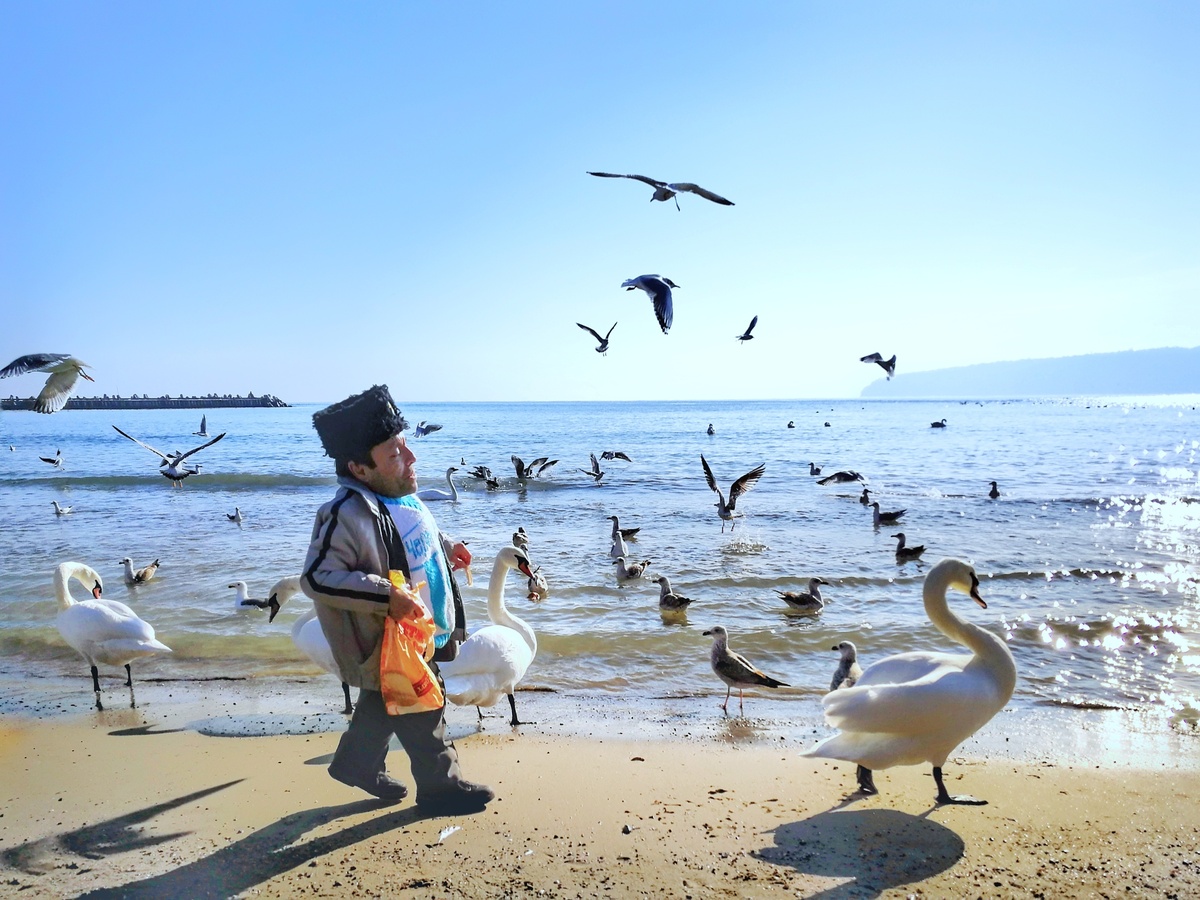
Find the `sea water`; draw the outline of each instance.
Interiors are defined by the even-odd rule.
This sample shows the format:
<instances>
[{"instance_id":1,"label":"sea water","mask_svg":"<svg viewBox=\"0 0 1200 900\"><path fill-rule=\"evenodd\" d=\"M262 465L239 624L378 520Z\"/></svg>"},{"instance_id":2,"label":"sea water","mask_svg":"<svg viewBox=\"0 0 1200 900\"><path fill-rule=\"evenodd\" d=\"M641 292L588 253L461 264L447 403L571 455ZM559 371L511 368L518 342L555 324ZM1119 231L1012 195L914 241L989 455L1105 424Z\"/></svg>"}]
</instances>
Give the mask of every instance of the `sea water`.
<instances>
[{"instance_id":1,"label":"sea water","mask_svg":"<svg viewBox=\"0 0 1200 900\"><path fill-rule=\"evenodd\" d=\"M513 572L506 581L506 602L538 635L538 654L521 687L553 692L555 724L587 723L598 705L646 721L666 707L721 721L725 687L710 670L708 626L725 625L733 649L791 687L747 694L745 722L765 715L763 730L825 734L818 704L838 661L832 645L852 639L864 664L898 651L955 648L925 617L920 593L924 574L941 557L964 558L978 569L987 610L952 592L952 609L1007 639L1020 675L1007 714L1043 723L1044 734L1110 720L1120 731L1189 741L1200 720L1200 656L1194 651L1200 542L1196 396L999 401L833 401L401 404L408 419L440 423L443 429L411 441L422 486L447 488L444 473L452 465L460 500L429 504L444 532L469 543L475 585L463 587L471 627L485 622L488 576L495 553L522 526L551 593L542 603L527 600L525 579ZM289 626L312 605L299 596L270 625L261 609L236 610L231 582L245 580L257 598L282 576L300 573L316 509L333 495L336 483L310 422L318 403L287 408L206 410L209 434L226 437L187 460L203 468L177 488L159 474L159 458L113 431L114 425L165 453L198 446L199 410L5 412L0 422L0 678L6 686L0 712L86 709L93 700L85 664L57 633L52 574L62 560L81 560L102 573L106 598L128 602L175 652L134 663L138 681L183 685L221 679L297 683L316 707L340 708L340 688L292 646ZM700 464L704 455L722 489L760 463L766 474L738 502L735 528L719 519ZM640 531L628 550L637 561L650 560L647 578L618 584L610 553L611 514ZM899 525L874 528L858 483L818 485L808 464L860 473L884 511L906 509ZM812 576L826 579L824 610L817 616L795 615L775 591L803 590ZM684 616L663 617L658 610L658 573L693 601ZM119 561L129 555L138 568L160 559L158 576L145 586L125 586ZM509 460L558 459L542 476L521 486ZM897 564L894 533L928 549L920 561ZM604 461L599 482L583 472L604 450L623 451L632 461ZM102 684L117 705L123 672L109 669ZM467 471L482 463L500 479L494 491ZM60 450L65 464L60 471L39 460ZM57 517L52 499L74 511ZM993 479L1002 497L987 497Z\"/></svg>"}]
</instances>

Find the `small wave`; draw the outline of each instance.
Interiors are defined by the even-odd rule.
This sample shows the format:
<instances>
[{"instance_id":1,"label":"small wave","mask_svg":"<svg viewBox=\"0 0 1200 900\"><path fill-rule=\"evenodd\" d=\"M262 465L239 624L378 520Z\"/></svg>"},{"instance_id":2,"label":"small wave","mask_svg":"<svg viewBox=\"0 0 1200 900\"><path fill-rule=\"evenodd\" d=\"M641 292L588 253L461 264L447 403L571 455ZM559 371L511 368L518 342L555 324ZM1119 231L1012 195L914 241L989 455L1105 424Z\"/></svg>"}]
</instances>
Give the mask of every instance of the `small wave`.
<instances>
[{"instance_id":1,"label":"small wave","mask_svg":"<svg viewBox=\"0 0 1200 900\"><path fill-rule=\"evenodd\" d=\"M333 476L309 476L294 474L245 473L201 473L184 481L183 489L196 490L227 490L231 488L272 490L283 487L325 487L337 484ZM115 490L131 487L156 486L165 489L173 488L168 480L153 474L139 475L74 476L66 474L52 477L19 477L3 479L6 485L31 485L100 490Z\"/></svg>"}]
</instances>

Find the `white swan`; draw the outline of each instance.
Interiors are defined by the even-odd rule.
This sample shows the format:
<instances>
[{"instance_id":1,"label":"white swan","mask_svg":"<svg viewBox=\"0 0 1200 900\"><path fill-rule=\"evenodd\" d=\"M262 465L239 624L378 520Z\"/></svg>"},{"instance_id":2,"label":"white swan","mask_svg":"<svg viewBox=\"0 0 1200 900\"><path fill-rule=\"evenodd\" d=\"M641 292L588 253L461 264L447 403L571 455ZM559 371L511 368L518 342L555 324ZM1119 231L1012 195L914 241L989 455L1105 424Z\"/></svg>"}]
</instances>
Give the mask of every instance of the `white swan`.
<instances>
[{"instance_id":1,"label":"white swan","mask_svg":"<svg viewBox=\"0 0 1200 900\"><path fill-rule=\"evenodd\" d=\"M303 614L292 626L291 637L294 644L301 653L317 666L338 678L341 682L345 703L343 713L350 715L353 711L348 683L344 682L331 648L317 617L315 605ZM301 592L301 576L288 576L279 580L271 589L266 603L270 611L268 623L272 622L282 607L293 597Z\"/></svg>"},{"instance_id":2,"label":"white swan","mask_svg":"<svg viewBox=\"0 0 1200 900\"><path fill-rule=\"evenodd\" d=\"M54 586L59 608L55 623L64 640L87 660L90 665L97 709L102 710L97 664L124 666L127 674L126 686L130 688L131 708L136 708L133 690L130 662L140 657L172 652L170 648L155 639L154 628L141 619L126 605L117 601L101 600L102 582L98 573L87 565L77 562L64 562L57 567L54 578ZM92 599L77 601L70 595L69 582L73 576L92 591Z\"/></svg>"},{"instance_id":3,"label":"white swan","mask_svg":"<svg viewBox=\"0 0 1200 900\"><path fill-rule=\"evenodd\" d=\"M457 502L459 498L457 489L451 477L453 473L459 471L458 467L451 466L446 471L445 475L446 481L450 489L449 492L434 488L429 488L417 491L416 496L423 501L446 500Z\"/></svg>"},{"instance_id":4,"label":"white swan","mask_svg":"<svg viewBox=\"0 0 1200 900\"><path fill-rule=\"evenodd\" d=\"M939 803L983 804L987 801L951 796L944 786L941 767L954 748L984 725L1007 704L1016 686L1015 661L1005 642L992 632L959 618L947 608L946 591L951 587L968 594L986 609L978 590L979 580L971 565L950 558L935 565L926 577L923 592L926 615L940 632L973 651L969 654L916 651L886 657L865 669L854 687L832 691L822 699L826 720L843 732L821 742L801 755L844 760L858 764L858 784L863 793L876 793L871 770L926 762L932 765Z\"/></svg>"},{"instance_id":5,"label":"white swan","mask_svg":"<svg viewBox=\"0 0 1200 900\"><path fill-rule=\"evenodd\" d=\"M508 546L500 550L493 565L488 587L488 613L492 623L474 632L460 647L455 660L437 663L444 681L446 697L458 705L492 706L503 696L507 696L512 714L510 724L515 727L521 724L516 711L514 691L536 655L537 645L535 632L528 624L508 611L504 601L505 580L509 570L516 568L527 577L534 577L527 558L519 548Z\"/></svg>"}]
</instances>

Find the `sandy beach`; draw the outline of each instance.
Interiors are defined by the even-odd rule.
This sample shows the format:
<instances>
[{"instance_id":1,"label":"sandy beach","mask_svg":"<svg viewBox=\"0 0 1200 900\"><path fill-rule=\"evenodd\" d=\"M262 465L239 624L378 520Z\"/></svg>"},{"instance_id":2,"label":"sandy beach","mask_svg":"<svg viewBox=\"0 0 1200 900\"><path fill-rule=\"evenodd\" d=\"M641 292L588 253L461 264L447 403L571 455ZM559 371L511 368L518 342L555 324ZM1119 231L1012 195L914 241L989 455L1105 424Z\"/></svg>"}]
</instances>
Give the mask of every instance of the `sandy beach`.
<instances>
[{"instance_id":1,"label":"sandy beach","mask_svg":"<svg viewBox=\"0 0 1200 900\"><path fill-rule=\"evenodd\" d=\"M985 807L934 807L934 784L926 767L899 768L877 774L879 797L851 797L852 765L799 758L792 742L733 742L701 736L652 740L609 739L556 734L532 724L514 732L499 716L463 735L468 710L452 710L459 752L468 777L494 785L499 797L480 815L427 819L408 800L386 806L330 779L324 770L339 737L336 731L227 738L180 726L194 710L159 703L149 688L143 708L86 712L86 694L75 711L49 717L6 716L0 726L0 765L6 774L0 794L0 895L27 897L479 897L1062 897L1195 896L1200 890L1200 861L1196 853L1200 772L1169 768L1153 770L956 756L946 765L948 788L990 800ZM392 773L410 783L402 751L389 755Z\"/></svg>"}]
</instances>

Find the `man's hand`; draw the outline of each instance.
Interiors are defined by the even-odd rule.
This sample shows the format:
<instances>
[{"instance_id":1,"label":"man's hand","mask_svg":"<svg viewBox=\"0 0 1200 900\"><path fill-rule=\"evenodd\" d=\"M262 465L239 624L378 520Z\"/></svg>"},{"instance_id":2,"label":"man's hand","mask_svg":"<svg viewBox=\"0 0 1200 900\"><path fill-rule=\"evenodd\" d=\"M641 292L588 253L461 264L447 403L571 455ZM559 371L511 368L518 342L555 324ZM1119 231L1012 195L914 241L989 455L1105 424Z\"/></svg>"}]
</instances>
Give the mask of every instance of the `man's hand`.
<instances>
[{"instance_id":1,"label":"man's hand","mask_svg":"<svg viewBox=\"0 0 1200 900\"><path fill-rule=\"evenodd\" d=\"M416 598L420 595L407 584L403 589L399 589L394 586L390 587L389 606L388 615L392 618L399 620L407 618L420 618L424 612L423 607Z\"/></svg>"},{"instance_id":2,"label":"man's hand","mask_svg":"<svg viewBox=\"0 0 1200 900\"><path fill-rule=\"evenodd\" d=\"M462 542L455 542L450 549L450 560L452 570L459 570L468 568L472 561L472 556L466 545Z\"/></svg>"}]
</instances>

